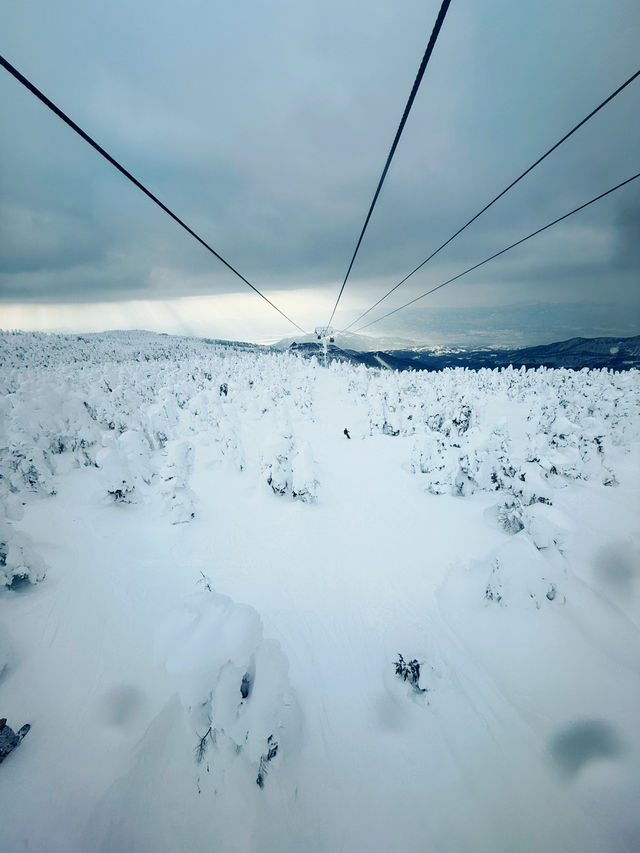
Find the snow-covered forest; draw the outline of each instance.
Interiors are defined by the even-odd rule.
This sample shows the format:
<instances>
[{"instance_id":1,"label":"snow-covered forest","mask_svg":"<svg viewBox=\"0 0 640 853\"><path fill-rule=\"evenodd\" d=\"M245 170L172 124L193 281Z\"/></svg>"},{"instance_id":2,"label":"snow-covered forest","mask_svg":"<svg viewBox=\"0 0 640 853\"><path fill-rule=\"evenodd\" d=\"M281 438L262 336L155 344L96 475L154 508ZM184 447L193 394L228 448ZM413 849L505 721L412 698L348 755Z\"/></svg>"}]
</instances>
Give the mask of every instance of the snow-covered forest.
<instances>
[{"instance_id":1,"label":"snow-covered forest","mask_svg":"<svg viewBox=\"0 0 640 853\"><path fill-rule=\"evenodd\" d=\"M640 386L638 371L496 370L398 373L308 359L289 353L139 332L76 336L10 333L0 334L0 713L14 729L30 722L32 731L0 766L0 849L10 851L347 851L632 851L640 841L640 530Z\"/></svg>"}]
</instances>

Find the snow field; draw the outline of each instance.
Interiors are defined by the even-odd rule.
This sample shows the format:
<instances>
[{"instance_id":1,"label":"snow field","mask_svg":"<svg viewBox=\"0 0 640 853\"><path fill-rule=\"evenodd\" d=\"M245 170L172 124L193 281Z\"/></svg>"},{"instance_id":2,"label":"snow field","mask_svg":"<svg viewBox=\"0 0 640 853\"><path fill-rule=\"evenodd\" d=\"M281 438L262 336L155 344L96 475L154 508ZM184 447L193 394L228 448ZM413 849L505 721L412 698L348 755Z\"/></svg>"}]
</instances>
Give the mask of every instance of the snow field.
<instances>
[{"instance_id":1,"label":"snow field","mask_svg":"<svg viewBox=\"0 0 640 853\"><path fill-rule=\"evenodd\" d=\"M395 374L198 341L139 333L113 333L100 336L2 335L0 419L0 710L13 724L32 723L32 731L0 771L5 849L55 850L496 851L633 850L640 835L635 803L640 792L638 551L640 389L637 372L538 370ZM393 675L397 655L420 660L422 694Z\"/></svg>"}]
</instances>

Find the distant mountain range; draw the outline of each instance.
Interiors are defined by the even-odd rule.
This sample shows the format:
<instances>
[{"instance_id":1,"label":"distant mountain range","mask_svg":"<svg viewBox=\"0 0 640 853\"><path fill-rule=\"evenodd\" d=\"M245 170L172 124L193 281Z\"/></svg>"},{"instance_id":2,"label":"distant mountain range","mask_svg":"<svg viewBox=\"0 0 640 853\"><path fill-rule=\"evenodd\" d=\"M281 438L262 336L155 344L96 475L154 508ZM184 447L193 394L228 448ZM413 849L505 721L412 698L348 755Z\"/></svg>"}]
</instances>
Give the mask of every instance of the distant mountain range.
<instances>
[{"instance_id":1,"label":"distant mountain range","mask_svg":"<svg viewBox=\"0 0 640 853\"><path fill-rule=\"evenodd\" d=\"M393 370L440 370L450 367L465 367L471 369L513 367L535 368L540 367L581 369L585 368L607 368L617 370L640 368L640 335L626 338L609 337L591 338L575 338L550 344L516 349L486 349L448 351L441 349L394 349L363 352L327 344L327 359ZM290 343L288 349L304 356L323 357L324 351L321 341L308 341Z\"/></svg>"}]
</instances>

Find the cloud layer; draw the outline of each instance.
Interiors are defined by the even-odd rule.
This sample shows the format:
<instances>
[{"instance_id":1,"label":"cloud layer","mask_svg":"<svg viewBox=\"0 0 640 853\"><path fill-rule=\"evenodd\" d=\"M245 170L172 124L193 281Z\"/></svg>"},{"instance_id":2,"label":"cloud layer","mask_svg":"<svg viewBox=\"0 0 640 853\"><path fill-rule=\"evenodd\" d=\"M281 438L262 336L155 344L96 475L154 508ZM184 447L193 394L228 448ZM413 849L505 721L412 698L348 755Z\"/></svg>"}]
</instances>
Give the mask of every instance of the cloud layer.
<instances>
[{"instance_id":1,"label":"cloud layer","mask_svg":"<svg viewBox=\"0 0 640 853\"><path fill-rule=\"evenodd\" d=\"M174 4L27 0L8 9L4 55L266 294L277 291L288 314L287 293L309 290L310 300L297 321L312 325L325 321L318 294L325 293L327 318L335 299L440 3L372 3L340 2L216 4L197 0ZM514 177L636 70L640 12L625 0L555 0L528 5L502 0L455 0L448 15L335 321L345 325L415 266ZM0 300L7 304L117 302L242 293L244 286L5 72L0 82L6 130L0 141L2 171ZM432 308L590 302L617 320L621 304L638 319L640 189L635 184L440 293ZM633 174L640 168L640 82L635 82L564 146L383 305L387 311ZM399 313L388 327L420 333L420 310ZM266 307L251 304L247 312L263 318L265 335L279 324Z\"/></svg>"}]
</instances>

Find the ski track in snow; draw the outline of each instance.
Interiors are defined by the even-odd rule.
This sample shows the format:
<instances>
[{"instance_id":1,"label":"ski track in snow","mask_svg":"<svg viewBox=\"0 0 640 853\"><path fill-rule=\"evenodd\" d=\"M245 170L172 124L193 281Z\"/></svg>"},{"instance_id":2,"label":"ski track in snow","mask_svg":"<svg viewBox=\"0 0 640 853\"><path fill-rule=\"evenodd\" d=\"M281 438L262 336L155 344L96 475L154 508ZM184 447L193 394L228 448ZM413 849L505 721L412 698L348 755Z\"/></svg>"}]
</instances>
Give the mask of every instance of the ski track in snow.
<instances>
[{"instance_id":1,"label":"ski track in snow","mask_svg":"<svg viewBox=\"0 0 640 853\"><path fill-rule=\"evenodd\" d=\"M50 851L539 851L632 851L640 841L636 804L640 789L639 555L640 391L637 372L497 371L397 374L268 354L145 333L114 333L98 336L1 335L0 488L4 570L37 578L38 559L47 565L44 579L0 592L0 711L15 728L30 721L29 736L0 767L0 849ZM397 654L421 661L420 693L394 676ZM198 764L194 750L209 724L214 731ZM278 742L277 754L261 766L270 735ZM250 693L241 697L239 682L246 669ZM264 786L255 785L260 766L265 767Z\"/></svg>"}]
</instances>

